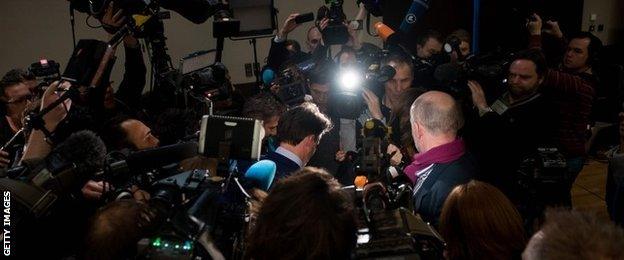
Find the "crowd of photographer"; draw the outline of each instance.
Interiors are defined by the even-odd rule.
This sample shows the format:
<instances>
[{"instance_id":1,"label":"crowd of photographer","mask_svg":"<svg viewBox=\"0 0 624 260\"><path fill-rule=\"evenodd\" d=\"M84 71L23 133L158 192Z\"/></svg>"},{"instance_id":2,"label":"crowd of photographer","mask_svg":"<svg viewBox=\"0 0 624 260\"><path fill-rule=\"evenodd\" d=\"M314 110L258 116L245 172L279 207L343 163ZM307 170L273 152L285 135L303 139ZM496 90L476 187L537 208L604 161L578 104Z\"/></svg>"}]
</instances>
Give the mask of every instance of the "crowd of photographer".
<instances>
[{"instance_id":1,"label":"crowd of photographer","mask_svg":"<svg viewBox=\"0 0 624 260\"><path fill-rule=\"evenodd\" d=\"M470 34L461 28L444 37L433 29L422 33L411 47L379 28L386 48L360 41L358 25L367 13L363 3L351 23L342 11L340 1L328 1L307 29L305 47L288 35L311 18L297 13L288 15L273 39L258 85L247 98L230 83L227 67L217 62L202 72L175 81L180 91L167 92L166 88L145 89L147 72L140 39L128 33L121 36L127 17L112 1L98 18L111 39L121 37L125 55L123 81L117 85L106 79L109 58L118 48L107 48L100 61L90 61L80 54L92 50L79 44L62 79L56 63L40 61L26 70L14 69L6 73L0 82L3 118L0 122L0 165L4 167L0 187L11 194L10 232L5 231L2 239L11 239L13 254L22 257L105 259L150 258L185 259L346 259L386 257L412 257L427 259L624 259L624 229L572 209L571 188L585 162L589 129L599 120L621 126L611 103L621 103L617 96L600 96L615 87L601 77L598 55L603 43L590 33L584 32L565 37L556 21L543 21L537 13L527 19L528 49L490 55L472 55ZM606 193L611 220L620 225L624 220L621 155L624 140L613 150Z\"/></svg>"}]
</instances>

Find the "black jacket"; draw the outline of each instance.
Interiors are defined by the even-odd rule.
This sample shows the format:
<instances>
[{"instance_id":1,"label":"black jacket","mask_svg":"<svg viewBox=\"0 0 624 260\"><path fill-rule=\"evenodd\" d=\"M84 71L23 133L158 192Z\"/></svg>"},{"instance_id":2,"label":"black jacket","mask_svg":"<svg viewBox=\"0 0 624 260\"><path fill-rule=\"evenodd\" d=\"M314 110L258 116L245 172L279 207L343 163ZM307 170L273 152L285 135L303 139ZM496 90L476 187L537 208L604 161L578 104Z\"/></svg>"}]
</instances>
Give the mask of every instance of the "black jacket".
<instances>
[{"instance_id":1,"label":"black jacket","mask_svg":"<svg viewBox=\"0 0 624 260\"><path fill-rule=\"evenodd\" d=\"M273 161L276 165L276 171L274 183L278 180L289 176L296 171L300 169L299 165L295 162L284 156L278 153L274 152L270 152L266 155L262 159Z\"/></svg>"},{"instance_id":2,"label":"black jacket","mask_svg":"<svg viewBox=\"0 0 624 260\"><path fill-rule=\"evenodd\" d=\"M500 189L513 201L517 194L517 171L522 161L535 153L538 147L553 147L557 118L553 103L539 93L529 98L515 103L502 113L490 112L476 119L467 130L465 134L468 147L474 152L480 167L480 174L479 178L496 186Z\"/></svg>"},{"instance_id":3,"label":"black jacket","mask_svg":"<svg viewBox=\"0 0 624 260\"><path fill-rule=\"evenodd\" d=\"M413 194L414 208L415 212L419 214L426 221L437 227L438 222L445 200L454 187L468 182L476 175L477 171L476 165L472 156L468 152L455 161L443 164L435 164L431 172L425 180L420 188Z\"/></svg>"}]
</instances>

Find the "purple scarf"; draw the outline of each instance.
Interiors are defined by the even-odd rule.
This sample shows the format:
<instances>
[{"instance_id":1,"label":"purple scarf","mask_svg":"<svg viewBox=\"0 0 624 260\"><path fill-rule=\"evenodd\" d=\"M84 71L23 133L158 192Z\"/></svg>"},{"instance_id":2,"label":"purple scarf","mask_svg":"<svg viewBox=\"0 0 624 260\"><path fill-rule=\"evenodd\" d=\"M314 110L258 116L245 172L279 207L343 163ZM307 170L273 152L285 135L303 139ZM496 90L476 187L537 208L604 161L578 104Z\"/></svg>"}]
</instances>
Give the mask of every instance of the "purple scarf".
<instances>
[{"instance_id":1,"label":"purple scarf","mask_svg":"<svg viewBox=\"0 0 624 260\"><path fill-rule=\"evenodd\" d=\"M456 160L462 156L465 152L465 145L463 139L458 138L451 142L435 147L426 152L414 155L412 163L405 168L404 173L408 176L412 183L416 183L418 178L417 173L433 164L440 163L447 163Z\"/></svg>"}]
</instances>

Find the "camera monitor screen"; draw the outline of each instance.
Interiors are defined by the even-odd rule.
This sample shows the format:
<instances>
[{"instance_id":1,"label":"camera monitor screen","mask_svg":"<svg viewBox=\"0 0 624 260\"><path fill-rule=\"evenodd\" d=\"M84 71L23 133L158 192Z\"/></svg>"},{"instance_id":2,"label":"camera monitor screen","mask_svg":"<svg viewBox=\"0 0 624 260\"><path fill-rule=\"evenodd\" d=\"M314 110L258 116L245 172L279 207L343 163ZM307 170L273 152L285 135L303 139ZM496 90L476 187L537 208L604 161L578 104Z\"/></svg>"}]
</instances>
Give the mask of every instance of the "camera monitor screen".
<instances>
[{"instance_id":1,"label":"camera monitor screen","mask_svg":"<svg viewBox=\"0 0 624 260\"><path fill-rule=\"evenodd\" d=\"M261 143L265 133L262 125L262 121L249 118L231 117L212 115L206 115L202 117L201 125L199 147L199 153L210 158L217 158L221 161L226 161L230 159L256 160L260 157L261 147Z\"/></svg>"}]
</instances>

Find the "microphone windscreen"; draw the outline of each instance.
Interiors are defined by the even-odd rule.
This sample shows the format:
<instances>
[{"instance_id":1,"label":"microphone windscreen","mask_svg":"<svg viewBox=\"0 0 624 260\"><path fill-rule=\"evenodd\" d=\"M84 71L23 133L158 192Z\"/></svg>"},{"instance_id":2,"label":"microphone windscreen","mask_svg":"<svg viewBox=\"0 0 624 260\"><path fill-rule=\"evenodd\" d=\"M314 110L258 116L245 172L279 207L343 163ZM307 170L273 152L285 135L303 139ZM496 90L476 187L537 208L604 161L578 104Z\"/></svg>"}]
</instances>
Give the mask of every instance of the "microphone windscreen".
<instances>
[{"instance_id":1,"label":"microphone windscreen","mask_svg":"<svg viewBox=\"0 0 624 260\"><path fill-rule=\"evenodd\" d=\"M276 165L273 161L267 160L262 160L257 162L250 166L250 168L246 171L245 175L245 179L254 183L259 188L266 191L270 188L274 179L276 171Z\"/></svg>"},{"instance_id":2,"label":"microphone windscreen","mask_svg":"<svg viewBox=\"0 0 624 260\"><path fill-rule=\"evenodd\" d=\"M395 32L393 29L381 22L377 22L374 26L376 30L379 37L382 38L382 39L385 43L391 35L395 33Z\"/></svg>"},{"instance_id":3,"label":"microphone windscreen","mask_svg":"<svg viewBox=\"0 0 624 260\"><path fill-rule=\"evenodd\" d=\"M276 76L274 71L272 69L268 68L266 68L262 73L262 77L263 83L268 86L269 86Z\"/></svg>"},{"instance_id":4,"label":"microphone windscreen","mask_svg":"<svg viewBox=\"0 0 624 260\"><path fill-rule=\"evenodd\" d=\"M354 181L354 185L358 188L364 188L364 187L368 182L368 180L366 176L357 176Z\"/></svg>"},{"instance_id":5,"label":"microphone windscreen","mask_svg":"<svg viewBox=\"0 0 624 260\"><path fill-rule=\"evenodd\" d=\"M106 155L106 147L102 140L92 131L84 130L72 134L66 139L54 148L48 157L47 161L50 163L55 161L60 164L71 163L75 164L78 172L87 174L94 173L103 167Z\"/></svg>"}]
</instances>

